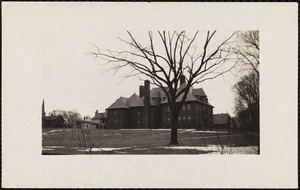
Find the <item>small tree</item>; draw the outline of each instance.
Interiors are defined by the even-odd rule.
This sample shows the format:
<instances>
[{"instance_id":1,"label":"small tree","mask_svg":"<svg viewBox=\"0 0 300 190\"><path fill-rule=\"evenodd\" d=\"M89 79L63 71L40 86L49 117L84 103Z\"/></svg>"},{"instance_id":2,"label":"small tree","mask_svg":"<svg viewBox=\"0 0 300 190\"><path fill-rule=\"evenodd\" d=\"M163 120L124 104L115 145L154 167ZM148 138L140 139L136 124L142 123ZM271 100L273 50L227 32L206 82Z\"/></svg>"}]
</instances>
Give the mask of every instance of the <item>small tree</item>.
<instances>
[{"instance_id":1,"label":"small tree","mask_svg":"<svg viewBox=\"0 0 300 190\"><path fill-rule=\"evenodd\" d=\"M171 137L170 144L178 144L177 135L178 114L187 96L190 89L194 84L198 84L211 79L218 77L231 70L235 63L235 58L231 57L232 52L228 46L233 38L239 32L234 32L214 47L211 47L212 41L217 31L207 31L203 43L200 45L197 39L199 31L192 35L188 34L184 31L178 32L172 32L158 31L156 38L153 33L149 31L148 34L149 45L143 45L128 31L129 41L121 39L123 43L129 44L130 50L116 51L102 51L97 45L95 51L89 52L94 56L105 60L112 66L111 68L115 73L121 69L130 68L130 71L126 74L125 78L139 75L150 79L151 83L161 88L167 96L168 104L171 114ZM184 75L186 79L186 85L180 86L180 78ZM225 63L230 64L224 68Z\"/></svg>"}]
</instances>

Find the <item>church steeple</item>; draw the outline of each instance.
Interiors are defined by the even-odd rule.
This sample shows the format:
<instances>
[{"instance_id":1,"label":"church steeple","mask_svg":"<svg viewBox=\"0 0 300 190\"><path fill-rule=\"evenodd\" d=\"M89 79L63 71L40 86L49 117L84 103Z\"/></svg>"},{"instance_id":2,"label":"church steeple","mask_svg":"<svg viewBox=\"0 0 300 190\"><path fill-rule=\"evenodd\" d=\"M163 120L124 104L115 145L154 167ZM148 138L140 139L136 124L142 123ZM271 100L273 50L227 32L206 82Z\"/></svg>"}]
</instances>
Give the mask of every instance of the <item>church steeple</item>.
<instances>
[{"instance_id":1,"label":"church steeple","mask_svg":"<svg viewBox=\"0 0 300 190\"><path fill-rule=\"evenodd\" d=\"M42 107L42 117L45 117L46 113L45 112L44 100L43 98Z\"/></svg>"}]
</instances>

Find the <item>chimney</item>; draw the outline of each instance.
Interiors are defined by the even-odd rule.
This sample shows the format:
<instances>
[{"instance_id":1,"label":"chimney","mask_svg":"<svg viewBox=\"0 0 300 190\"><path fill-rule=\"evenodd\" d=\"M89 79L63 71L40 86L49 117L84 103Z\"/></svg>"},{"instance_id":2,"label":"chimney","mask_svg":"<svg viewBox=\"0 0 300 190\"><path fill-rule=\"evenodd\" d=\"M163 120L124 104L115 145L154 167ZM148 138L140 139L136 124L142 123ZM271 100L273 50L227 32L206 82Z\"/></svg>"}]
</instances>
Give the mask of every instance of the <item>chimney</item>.
<instances>
[{"instance_id":1,"label":"chimney","mask_svg":"<svg viewBox=\"0 0 300 190\"><path fill-rule=\"evenodd\" d=\"M184 82L185 84L185 77L186 76L182 75L180 77L180 87Z\"/></svg>"},{"instance_id":2,"label":"chimney","mask_svg":"<svg viewBox=\"0 0 300 190\"><path fill-rule=\"evenodd\" d=\"M150 82L149 80L145 80L144 85L144 96L145 94L144 99L145 110L144 127L147 128L151 128L150 125Z\"/></svg>"},{"instance_id":3,"label":"chimney","mask_svg":"<svg viewBox=\"0 0 300 190\"><path fill-rule=\"evenodd\" d=\"M140 85L139 88L139 97L142 98L145 94L145 87L142 85Z\"/></svg>"}]
</instances>

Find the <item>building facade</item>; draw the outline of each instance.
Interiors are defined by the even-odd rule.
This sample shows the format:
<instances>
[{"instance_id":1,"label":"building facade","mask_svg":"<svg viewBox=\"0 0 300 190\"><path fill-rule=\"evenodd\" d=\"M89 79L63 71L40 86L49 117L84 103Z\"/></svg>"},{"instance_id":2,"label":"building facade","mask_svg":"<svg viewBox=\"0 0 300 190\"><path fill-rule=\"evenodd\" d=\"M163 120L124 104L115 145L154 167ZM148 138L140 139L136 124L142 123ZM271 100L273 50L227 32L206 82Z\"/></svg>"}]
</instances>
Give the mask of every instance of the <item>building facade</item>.
<instances>
[{"instance_id":1,"label":"building facade","mask_svg":"<svg viewBox=\"0 0 300 190\"><path fill-rule=\"evenodd\" d=\"M102 129L106 129L107 127L106 128L107 124L107 112L99 113L97 109L93 118L92 119L92 123L93 121L96 125L96 128Z\"/></svg>"},{"instance_id":2,"label":"building facade","mask_svg":"<svg viewBox=\"0 0 300 190\"><path fill-rule=\"evenodd\" d=\"M213 119L214 129L217 130L231 130L232 128L231 118L229 114L225 113L221 113L223 114L215 114L213 115Z\"/></svg>"},{"instance_id":3,"label":"building facade","mask_svg":"<svg viewBox=\"0 0 300 190\"><path fill-rule=\"evenodd\" d=\"M166 95L162 89L158 88L152 88L150 91L150 83L147 79L142 86L139 87L139 95L134 94L128 98L124 97L119 98L107 108L107 129L123 129L132 128L136 129L143 128L147 129L150 128L171 128L171 114ZM209 129L213 127L213 106L208 101L206 94L202 88L196 88L198 89L191 88L181 109L178 118L178 128L186 128ZM184 77L181 77L179 90L186 85ZM179 103L182 97L178 97L178 103Z\"/></svg>"}]
</instances>

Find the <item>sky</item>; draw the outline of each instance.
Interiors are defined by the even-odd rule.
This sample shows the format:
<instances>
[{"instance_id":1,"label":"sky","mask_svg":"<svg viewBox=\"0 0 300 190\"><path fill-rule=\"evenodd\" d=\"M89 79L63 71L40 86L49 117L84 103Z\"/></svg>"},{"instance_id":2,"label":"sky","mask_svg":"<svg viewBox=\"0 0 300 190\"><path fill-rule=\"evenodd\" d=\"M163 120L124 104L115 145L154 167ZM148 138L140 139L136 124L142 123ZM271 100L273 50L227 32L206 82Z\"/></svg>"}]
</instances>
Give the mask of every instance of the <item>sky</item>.
<instances>
[{"instance_id":1,"label":"sky","mask_svg":"<svg viewBox=\"0 0 300 190\"><path fill-rule=\"evenodd\" d=\"M89 7L72 5L68 7L52 5L46 6L36 4L35 6L20 9L18 15L12 20L13 30L22 32L11 33L16 41L23 41L18 46L18 51L29 50L21 56L18 61L23 62L23 65L37 65L41 70L41 84L42 96L45 102L46 114L55 109L68 110L76 110L83 116L87 115L93 117L95 111L104 112L119 96L128 97L135 93L139 94L139 85L143 85L143 81L136 78L132 78L122 81L122 77L126 70L116 74L105 72L108 66L102 66L105 62L91 56L88 52L94 49L94 44L103 49L115 50L128 49L118 38L128 39L126 31L129 30L143 43L147 44L145 36L148 30L166 29L170 31L179 30L183 29L190 33L194 33L199 30L199 45L203 47L203 41L207 28L195 25L173 25L174 21L169 18L165 18L166 22L156 23L157 19L149 19L148 15L156 14L155 11L150 13L140 12L139 17L145 17L144 21L139 20L136 14L129 14L118 7L108 6L101 6ZM214 113L228 113L233 115L234 107L234 95L231 89L238 79L229 72L222 77L199 84L195 85L194 88L203 88L207 95L209 101L214 107ZM229 30L219 30L213 43L217 44L233 32ZM135 9L129 6L128 9ZM144 23L148 24L146 27Z\"/></svg>"}]
</instances>

